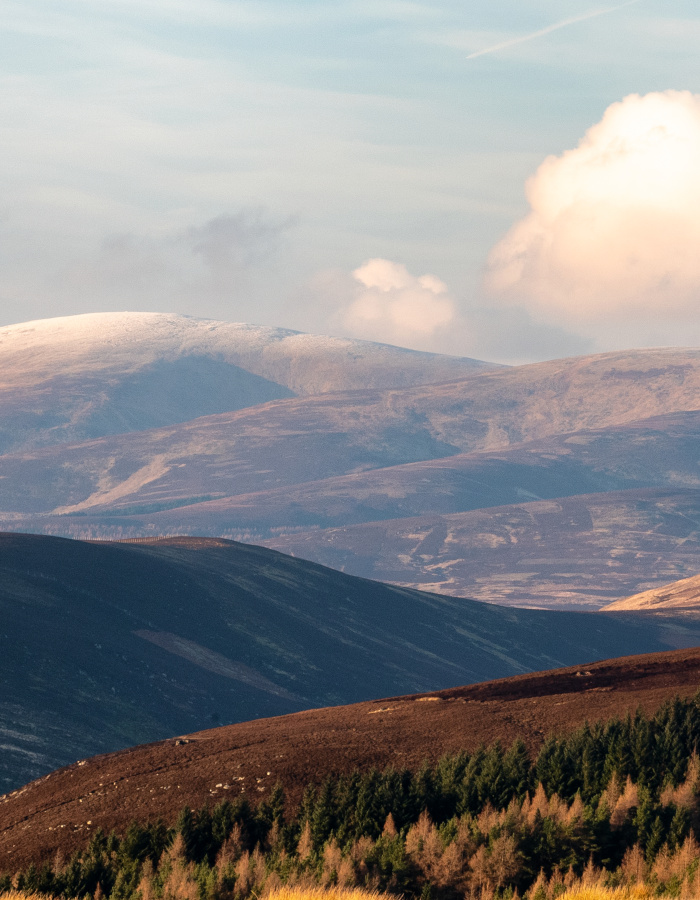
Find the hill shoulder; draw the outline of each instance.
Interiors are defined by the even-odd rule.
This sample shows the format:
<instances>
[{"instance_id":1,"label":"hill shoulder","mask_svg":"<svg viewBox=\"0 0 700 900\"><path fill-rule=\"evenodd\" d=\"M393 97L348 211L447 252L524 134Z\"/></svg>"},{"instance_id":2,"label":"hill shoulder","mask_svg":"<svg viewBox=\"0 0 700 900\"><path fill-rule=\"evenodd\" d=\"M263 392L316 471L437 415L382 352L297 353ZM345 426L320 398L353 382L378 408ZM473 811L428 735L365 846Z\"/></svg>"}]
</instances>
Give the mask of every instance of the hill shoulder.
<instances>
[{"instance_id":1,"label":"hill shoulder","mask_svg":"<svg viewBox=\"0 0 700 900\"><path fill-rule=\"evenodd\" d=\"M700 575L675 581L613 602L603 607L601 612L623 612L627 611L650 612L664 614L680 614L696 616L700 617Z\"/></svg>"}]
</instances>

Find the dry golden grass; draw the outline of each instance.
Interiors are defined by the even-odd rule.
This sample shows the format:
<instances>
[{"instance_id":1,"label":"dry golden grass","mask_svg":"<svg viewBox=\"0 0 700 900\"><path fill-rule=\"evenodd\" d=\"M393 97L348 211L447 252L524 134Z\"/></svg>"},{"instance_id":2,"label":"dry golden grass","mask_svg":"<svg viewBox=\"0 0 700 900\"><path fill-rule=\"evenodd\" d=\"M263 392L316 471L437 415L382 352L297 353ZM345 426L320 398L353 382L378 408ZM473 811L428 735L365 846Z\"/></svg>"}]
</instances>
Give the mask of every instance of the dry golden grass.
<instances>
[{"instance_id":1,"label":"dry golden grass","mask_svg":"<svg viewBox=\"0 0 700 900\"><path fill-rule=\"evenodd\" d=\"M586 886L574 887L559 895L558 900L651 900L655 898L659 900L659 895L649 886L635 884L616 888L608 888L601 886Z\"/></svg>"},{"instance_id":2,"label":"dry golden grass","mask_svg":"<svg viewBox=\"0 0 700 900\"><path fill-rule=\"evenodd\" d=\"M0 900L51 900L45 895L34 892L28 892L13 890L5 892L0 892Z\"/></svg>"},{"instance_id":3,"label":"dry golden grass","mask_svg":"<svg viewBox=\"0 0 700 900\"><path fill-rule=\"evenodd\" d=\"M383 900L391 897L391 900L396 900L396 895L391 895L375 891L370 891L357 888L333 888L311 887L286 887L282 886L275 889L265 896L265 900Z\"/></svg>"}]
</instances>

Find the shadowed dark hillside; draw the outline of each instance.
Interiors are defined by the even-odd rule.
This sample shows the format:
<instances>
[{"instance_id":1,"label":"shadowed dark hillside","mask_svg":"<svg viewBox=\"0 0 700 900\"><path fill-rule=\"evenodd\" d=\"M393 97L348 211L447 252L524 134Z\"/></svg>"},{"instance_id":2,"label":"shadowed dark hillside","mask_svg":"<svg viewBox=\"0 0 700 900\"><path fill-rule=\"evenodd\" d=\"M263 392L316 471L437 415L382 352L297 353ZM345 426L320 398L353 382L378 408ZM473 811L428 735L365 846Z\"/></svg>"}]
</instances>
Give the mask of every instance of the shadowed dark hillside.
<instances>
[{"instance_id":1,"label":"shadowed dark hillside","mask_svg":"<svg viewBox=\"0 0 700 900\"><path fill-rule=\"evenodd\" d=\"M0 535L0 673L3 683L0 723L3 744L1 784L10 788L79 757L222 723L395 694L429 690L618 655L700 643L700 625L678 626L670 620L626 620L623 628L613 616L510 609L384 585L352 577L265 549L225 541L181 538L132 544L92 543L20 534Z\"/></svg>"}]
</instances>

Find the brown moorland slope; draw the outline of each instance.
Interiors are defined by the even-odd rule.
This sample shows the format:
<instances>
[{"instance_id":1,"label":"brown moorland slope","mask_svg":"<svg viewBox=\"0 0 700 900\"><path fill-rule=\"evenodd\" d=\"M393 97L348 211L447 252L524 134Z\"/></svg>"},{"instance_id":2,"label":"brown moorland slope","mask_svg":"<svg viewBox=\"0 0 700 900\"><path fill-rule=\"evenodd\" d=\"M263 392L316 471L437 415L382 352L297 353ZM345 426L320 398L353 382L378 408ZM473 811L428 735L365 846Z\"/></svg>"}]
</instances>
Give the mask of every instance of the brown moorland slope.
<instances>
[{"instance_id":1,"label":"brown moorland slope","mask_svg":"<svg viewBox=\"0 0 700 900\"><path fill-rule=\"evenodd\" d=\"M604 603L683 577L694 575L700 570L700 490L671 488L616 491L555 498L451 514L371 522L344 527L299 531L259 541L262 545L354 575L446 595L466 595L479 600L511 606L598 610Z\"/></svg>"},{"instance_id":2,"label":"brown moorland slope","mask_svg":"<svg viewBox=\"0 0 700 900\"><path fill-rule=\"evenodd\" d=\"M305 481L176 506L158 511L130 506L134 497L97 496L93 505L71 520L76 530L100 535L103 529L123 528L124 536L139 536L154 528L160 533L232 537L257 542L299 529L338 527L384 520L440 514L450 514L517 503L609 491L666 487L673 489L700 487L696 450L700 439L700 410L659 416L626 425L554 436L503 450L469 453L386 466ZM61 533L66 516L43 516L34 523ZM181 487L172 482L173 497L191 475L186 466L175 471ZM248 469L248 484L263 480L261 474ZM205 473L196 490L211 494ZM227 487L217 463L217 489ZM268 464L280 468L279 453ZM101 517L101 510L109 505L109 518ZM237 485L244 485L239 472ZM315 470L320 474L326 461Z\"/></svg>"},{"instance_id":3,"label":"brown moorland slope","mask_svg":"<svg viewBox=\"0 0 700 900\"><path fill-rule=\"evenodd\" d=\"M0 868L7 870L52 859L58 849L65 855L82 845L96 828L123 830L132 819L173 821L184 804L195 807L242 795L253 801L265 797L276 782L282 783L291 801L298 801L304 785L332 773L386 766L416 768L422 760L500 740L508 745L517 735L534 752L547 734L571 732L585 721L604 720L638 710L653 714L667 699L694 696L700 682L700 647L689 650L633 656L418 695L398 697L242 723L88 759L54 772L0 799Z\"/></svg>"}]
</instances>

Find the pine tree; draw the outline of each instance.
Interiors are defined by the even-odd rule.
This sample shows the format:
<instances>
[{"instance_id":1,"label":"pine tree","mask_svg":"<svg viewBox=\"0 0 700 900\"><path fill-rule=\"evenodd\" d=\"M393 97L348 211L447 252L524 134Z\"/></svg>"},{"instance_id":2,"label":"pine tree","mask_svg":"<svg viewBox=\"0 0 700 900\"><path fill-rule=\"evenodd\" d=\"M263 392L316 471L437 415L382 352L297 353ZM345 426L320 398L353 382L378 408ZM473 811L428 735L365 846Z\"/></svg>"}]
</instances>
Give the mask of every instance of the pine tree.
<instances>
[{"instance_id":1,"label":"pine tree","mask_svg":"<svg viewBox=\"0 0 700 900\"><path fill-rule=\"evenodd\" d=\"M311 836L314 848L319 851L334 832L334 811L333 782L329 777L323 783L318 793L309 822L311 831Z\"/></svg>"}]
</instances>

